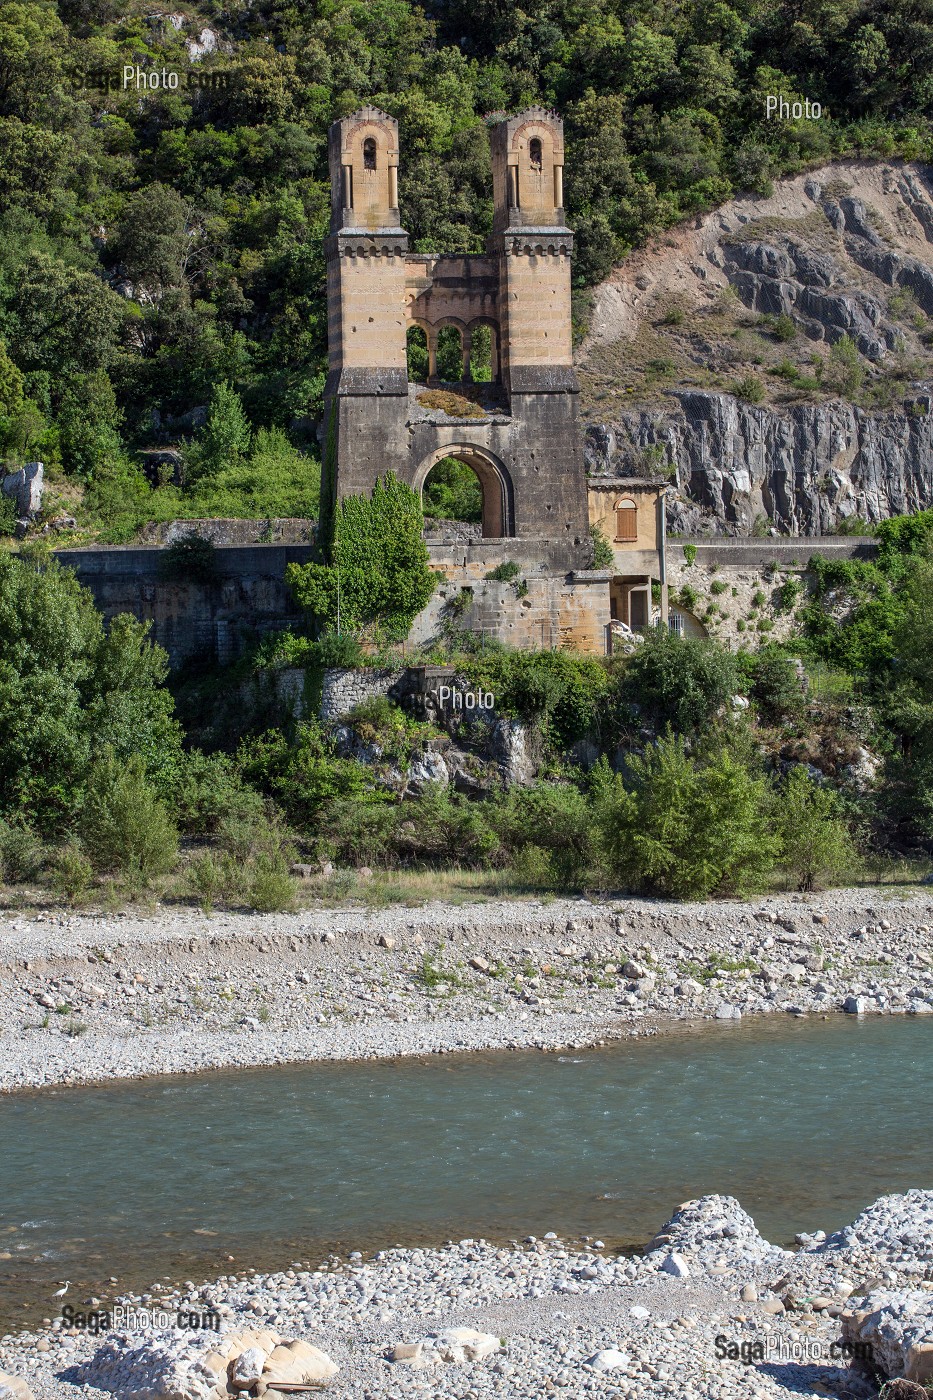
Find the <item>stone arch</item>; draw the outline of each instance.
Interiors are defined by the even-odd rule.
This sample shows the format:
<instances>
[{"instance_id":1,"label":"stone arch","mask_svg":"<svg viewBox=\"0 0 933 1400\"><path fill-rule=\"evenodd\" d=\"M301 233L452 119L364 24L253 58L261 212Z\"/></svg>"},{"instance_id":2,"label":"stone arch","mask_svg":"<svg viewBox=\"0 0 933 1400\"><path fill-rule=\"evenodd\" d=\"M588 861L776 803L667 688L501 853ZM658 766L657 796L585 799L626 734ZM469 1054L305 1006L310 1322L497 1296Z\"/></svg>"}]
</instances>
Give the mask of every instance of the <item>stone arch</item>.
<instances>
[{"instance_id":1,"label":"stone arch","mask_svg":"<svg viewBox=\"0 0 933 1400\"><path fill-rule=\"evenodd\" d=\"M483 538L501 538L514 536L514 495L511 477L504 463L488 449L475 444L453 442L437 448L420 464L412 482L413 488L421 495L427 477L433 467L444 458L452 457L462 462L472 470L479 481L483 496L483 510L482 529Z\"/></svg>"},{"instance_id":2,"label":"stone arch","mask_svg":"<svg viewBox=\"0 0 933 1400\"><path fill-rule=\"evenodd\" d=\"M411 320L406 331L406 366L409 382L428 382L430 367L431 334L429 325L424 320Z\"/></svg>"}]
</instances>

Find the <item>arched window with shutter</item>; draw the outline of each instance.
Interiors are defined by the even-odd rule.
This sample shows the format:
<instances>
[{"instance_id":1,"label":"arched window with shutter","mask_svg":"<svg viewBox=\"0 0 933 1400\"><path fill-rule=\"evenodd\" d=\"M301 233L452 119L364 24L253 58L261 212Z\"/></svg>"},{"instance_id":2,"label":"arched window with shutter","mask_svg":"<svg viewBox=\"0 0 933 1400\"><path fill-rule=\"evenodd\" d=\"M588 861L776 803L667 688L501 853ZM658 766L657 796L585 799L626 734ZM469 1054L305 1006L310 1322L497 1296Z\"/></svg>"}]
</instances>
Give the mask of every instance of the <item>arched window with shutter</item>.
<instances>
[{"instance_id":1,"label":"arched window with shutter","mask_svg":"<svg viewBox=\"0 0 933 1400\"><path fill-rule=\"evenodd\" d=\"M615 503L616 530L615 537L618 542L633 542L638 538L637 516L637 508L635 502L628 498L623 498Z\"/></svg>"},{"instance_id":2,"label":"arched window with shutter","mask_svg":"<svg viewBox=\"0 0 933 1400\"><path fill-rule=\"evenodd\" d=\"M368 137L364 140L363 147L363 154L364 168L368 170L375 170L377 167L377 144L374 138Z\"/></svg>"}]
</instances>

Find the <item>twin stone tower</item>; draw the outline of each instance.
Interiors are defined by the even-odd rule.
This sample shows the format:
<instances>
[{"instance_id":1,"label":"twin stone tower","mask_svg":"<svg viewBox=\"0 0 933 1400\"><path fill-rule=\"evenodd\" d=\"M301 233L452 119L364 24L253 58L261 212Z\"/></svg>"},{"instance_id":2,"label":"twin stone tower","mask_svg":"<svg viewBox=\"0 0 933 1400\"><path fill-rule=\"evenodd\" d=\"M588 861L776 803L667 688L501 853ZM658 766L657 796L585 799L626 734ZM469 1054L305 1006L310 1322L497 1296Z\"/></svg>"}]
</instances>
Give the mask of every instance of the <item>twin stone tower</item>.
<instances>
[{"instance_id":1,"label":"twin stone tower","mask_svg":"<svg viewBox=\"0 0 933 1400\"><path fill-rule=\"evenodd\" d=\"M420 493L430 469L445 456L460 459L476 473L483 491L483 540L546 540L553 565L579 568L588 543L587 491L577 413L578 386L572 363L570 294L572 235L566 226L563 205L564 128L556 115L535 107L490 128L494 197L494 221L485 254L420 254L409 252L407 232L400 226L398 122L380 110L368 107L332 125L328 141L333 210L327 247L329 370L326 388L322 521L340 497L370 493L377 478L390 471ZM407 335L413 325L425 332L430 382L437 382L437 339L443 327L454 326L461 336L463 368L458 381L469 381L470 343L477 327L489 327L494 392L479 416L456 416L418 403L425 387L408 384Z\"/></svg>"}]
</instances>

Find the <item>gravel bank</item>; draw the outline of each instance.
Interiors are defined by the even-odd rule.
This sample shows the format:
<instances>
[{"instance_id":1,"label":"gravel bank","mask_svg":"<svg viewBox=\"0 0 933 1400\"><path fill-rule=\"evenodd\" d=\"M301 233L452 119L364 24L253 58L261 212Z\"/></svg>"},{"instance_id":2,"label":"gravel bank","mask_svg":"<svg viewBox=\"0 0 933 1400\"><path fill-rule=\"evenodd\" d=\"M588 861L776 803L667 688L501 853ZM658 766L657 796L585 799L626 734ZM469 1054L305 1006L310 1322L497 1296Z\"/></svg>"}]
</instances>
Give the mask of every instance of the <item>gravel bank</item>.
<instances>
[{"instance_id":1,"label":"gravel bank","mask_svg":"<svg viewBox=\"0 0 933 1400\"><path fill-rule=\"evenodd\" d=\"M851 890L741 902L681 905L631 899L604 904L584 900L492 902L460 907L438 905L378 911L352 909L282 915L217 914L162 906L149 914L82 915L56 912L0 917L0 1090L230 1067L518 1047L573 1048L670 1027L679 1021L769 1014L930 1014L933 1010L933 901L927 891Z\"/></svg>"},{"instance_id":2,"label":"gravel bank","mask_svg":"<svg viewBox=\"0 0 933 1400\"><path fill-rule=\"evenodd\" d=\"M801 1395L874 1396L878 1388L839 1351L840 1338L854 1320L870 1336L873 1306L882 1320L885 1361L895 1375L910 1345L933 1348L933 1191L883 1197L837 1235L800 1237L796 1252L770 1246L735 1199L711 1195L683 1205L639 1258L609 1257L598 1241L569 1244L550 1236L501 1247L470 1239L437 1250L387 1250L366 1261L358 1255L262 1276L251 1270L179 1291L156 1288L133 1304L219 1312L223 1337L247 1329L311 1342L340 1367L327 1392L352 1400L430 1396L474 1400L559 1394L695 1400L772 1400ZM37 1400L63 1400L82 1387L84 1395L207 1400L215 1395L199 1362L218 1340L183 1331L131 1332L96 1338L59 1326L0 1340L0 1368L25 1379ZM441 1360L438 1346L421 1352L422 1365L396 1359L395 1347L437 1337L455 1325L486 1333L491 1351L481 1359Z\"/></svg>"}]
</instances>

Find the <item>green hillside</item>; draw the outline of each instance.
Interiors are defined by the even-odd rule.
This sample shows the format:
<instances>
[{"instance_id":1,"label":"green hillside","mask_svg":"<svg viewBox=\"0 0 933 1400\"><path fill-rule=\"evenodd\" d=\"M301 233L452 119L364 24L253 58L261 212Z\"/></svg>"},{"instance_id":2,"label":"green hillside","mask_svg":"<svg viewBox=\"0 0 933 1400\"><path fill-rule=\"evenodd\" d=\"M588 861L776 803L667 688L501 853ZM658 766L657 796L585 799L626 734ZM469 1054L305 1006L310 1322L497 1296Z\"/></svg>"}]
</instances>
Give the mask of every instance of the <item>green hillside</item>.
<instances>
[{"instance_id":1,"label":"green hillside","mask_svg":"<svg viewBox=\"0 0 933 1400\"><path fill-rule=\"evenodd\" d=\"M729 5L716 0L656 6L617 0L546 0L530 5L464 0L426 10L402 0L229 3L168 11L101 0L0 4L0 451L10 466L41 457L52 479L48 513L65 506L106 538L126 538L143 519L202 514L312 514L316 506L315 432L324 380L323 239L328 213L326 133L329 122L365 103L380 105L401 122L401 213L415 249L480 250L492 219L485 116L539 102L560 109L567 125L567 213L577 232L580 316L585 315L586 290L645 238L746 188L763 191L773 177L834 155L929 156L933 91L933 6L899 0ZM821 120L764 120L768 93L823 104ZM175 482L141 470L140 448L182 444ZM214 399L210 428L189 414Z\"/></svg>"}]
</instances>

